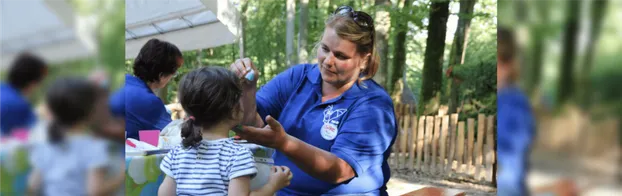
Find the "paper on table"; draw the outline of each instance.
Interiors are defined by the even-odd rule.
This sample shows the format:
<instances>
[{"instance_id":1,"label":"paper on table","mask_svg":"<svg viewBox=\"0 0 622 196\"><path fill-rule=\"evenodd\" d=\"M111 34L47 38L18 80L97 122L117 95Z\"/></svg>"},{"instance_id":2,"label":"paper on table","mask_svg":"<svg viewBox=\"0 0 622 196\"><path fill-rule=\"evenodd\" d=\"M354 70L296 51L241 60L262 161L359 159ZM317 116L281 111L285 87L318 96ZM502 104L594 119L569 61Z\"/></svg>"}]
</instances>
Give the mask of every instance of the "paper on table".
<instances>
[{"instance_id":1,"label":"paper on table","mask_svg":"<svg viewBox=\"0 0 622 196\"><path fill-rule=\"evenodd\" d=\"M147 143L152 145L153 146L158 146L158 144L160 132L159 130L140 130L139 132L139 136L140 140Z\"/></svg>"}]
</instances>

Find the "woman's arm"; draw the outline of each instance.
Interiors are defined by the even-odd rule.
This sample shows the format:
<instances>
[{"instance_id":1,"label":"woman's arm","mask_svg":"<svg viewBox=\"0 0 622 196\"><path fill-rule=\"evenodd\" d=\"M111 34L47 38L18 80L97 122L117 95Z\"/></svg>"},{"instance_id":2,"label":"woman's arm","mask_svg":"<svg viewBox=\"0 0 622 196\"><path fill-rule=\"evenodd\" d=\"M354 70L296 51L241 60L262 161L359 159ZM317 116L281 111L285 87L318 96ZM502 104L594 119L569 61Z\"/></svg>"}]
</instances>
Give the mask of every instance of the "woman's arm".
<instances>
[{"instance_id":1,"label":"woman's arm","mask_svg":"<svg viewBox=\"0 0 622 196\"><path fill-rule=\"evenodd\" d=\"M282 147L277 149L284 154L293 162L306 173L314 177L329 183L338 184L351 179L356 175L353 169L347 162L340 158L329 152L308 144L294 137L288 135L287 138Z\"/></svg>"},{"instance_id":2,"label":"woman's arm","mask_svg":"<svg viewBox=\"0 0 622 196\"><path fill-rule=\"evenodd\" d=\"M171 177L167 175L166 176L159 188L158 192L158 196L174 196L176 193L176 184L175 180Z\"/></svg>"},{"instance_id":3,"label":"woman's arm","mask_svg":"<svg viewBox=\"0 0 622 196\"><path fill-rule=\"evenodd\" d=\"M34 196L39 195L41 184L41 174L39 170L38 169L34 169L30 175L28 180L27 195L30 196Z\"/></svg>"},{"instance_id":4,"label":"woman's arm","mask_svg":"<svg viewBox=\"0 0 622 196\"><path fill-rule=\"evenodd\" d=\"M345 161L331 153L308 144L296 138L286 134L280 123L270 116L265 119L268 124L265 128L260 128L245 126L242 132L237 133L243 138L250 142L259 144L276 149L283 153L293 162L306 173L314 177L330 183L338 184L348 180L354 177L355 173L352 167Z\"/></svg>"}]
</instances>

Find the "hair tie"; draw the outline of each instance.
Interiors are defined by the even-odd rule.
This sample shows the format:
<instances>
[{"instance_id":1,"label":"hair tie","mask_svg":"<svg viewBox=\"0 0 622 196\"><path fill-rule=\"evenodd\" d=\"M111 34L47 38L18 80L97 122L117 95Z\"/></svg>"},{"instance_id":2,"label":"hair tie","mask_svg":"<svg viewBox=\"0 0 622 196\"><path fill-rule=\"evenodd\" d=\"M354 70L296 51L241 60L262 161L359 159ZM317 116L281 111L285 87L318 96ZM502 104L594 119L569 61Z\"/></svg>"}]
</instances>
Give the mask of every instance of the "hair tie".
<instances>
[{"instance_id":1,"label":"hair tie","mask_svg":"<svg viewBox=\"0 0 622 196\"><path fill-rule=\"evenodd\" d=\"M189 116L188 118L194 121L195 119L195 117L193 116Z\"/></svg>"}]
</instances>

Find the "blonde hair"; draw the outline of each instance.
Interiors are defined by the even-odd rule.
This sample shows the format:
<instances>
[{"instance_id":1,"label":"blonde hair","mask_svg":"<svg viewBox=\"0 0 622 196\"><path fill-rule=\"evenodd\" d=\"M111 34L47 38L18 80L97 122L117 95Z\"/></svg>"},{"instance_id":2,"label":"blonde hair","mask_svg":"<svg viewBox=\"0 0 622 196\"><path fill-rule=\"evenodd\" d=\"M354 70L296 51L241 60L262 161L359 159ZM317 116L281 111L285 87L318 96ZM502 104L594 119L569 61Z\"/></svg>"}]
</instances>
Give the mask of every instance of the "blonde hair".
<instances>
[{"instance_id":1,"label":"blonde hair","mask_svg":"<svg viewBox=\"0 0 622 196\"><path fill-rule=\"evenodd\" d=\"M343 15L334 15L329 16L325 22L325 26L333 28L337 34L341 39L347 40L356 44L356 51L359 55L366 56L365 60L366 64L365 69L361 70L364 75L363 77L359 78L359 82L372 78L378 70L379 66L379 56L378 56L374 40L374 30L370 30L360 26L354 21L351 17ZM316 52L320 42L319 40L315 47ZM365 55L369 53L369 57ZM319 38L321 40L323 35Z\"/></svg>"}]
</instances>

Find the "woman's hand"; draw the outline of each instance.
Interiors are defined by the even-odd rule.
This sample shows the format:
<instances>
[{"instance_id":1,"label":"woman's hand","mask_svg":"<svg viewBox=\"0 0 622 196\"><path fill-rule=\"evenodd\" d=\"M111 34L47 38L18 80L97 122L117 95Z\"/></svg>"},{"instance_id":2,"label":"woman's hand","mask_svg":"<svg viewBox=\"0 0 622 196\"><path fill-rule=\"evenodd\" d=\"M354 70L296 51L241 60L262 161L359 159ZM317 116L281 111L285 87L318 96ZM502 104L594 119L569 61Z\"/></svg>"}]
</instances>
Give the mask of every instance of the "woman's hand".
<instances>
[{"instance_id":1,"label":"woman's hand","mask_svg":"<svg viewBox=\"0 0 622 196\"><path fill-rule=\"evenodd\" d=\"M234 63L230 65L230 70L234 72L238 77L244 81L243 83L244 89L245 91L251 89L256 88L259 72L249 58L242 58L244 59L239 59L234 62ZM246 75L253 70L254 74L252 76L251 80L246 79Z\"/></svg>"},{"instance_id":2,"label":"woman's hand","mask_svg":"<svg viewBox=\"0 0 622 196\"><path fill-rule=\"evenodd\" d=\"M266 118L266 122L269 123L264 128L260 128L248 126L243 126L242 131L236 132L240 139L246 140L253 143L272 148L279 150L283 149L289 139L289 135L285 131L282 126L277 120L272 117L268 115Z\"/></svg>"}]
</instances>

